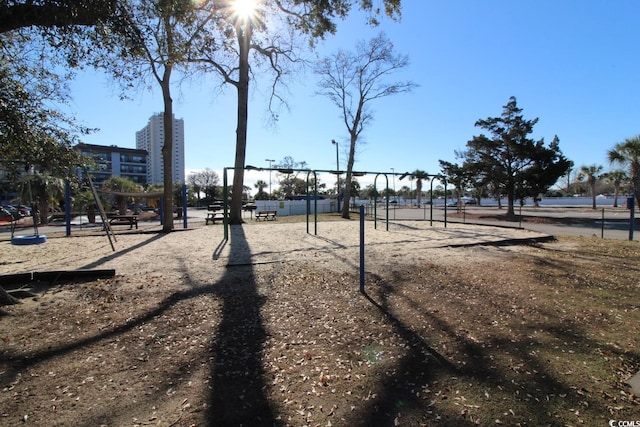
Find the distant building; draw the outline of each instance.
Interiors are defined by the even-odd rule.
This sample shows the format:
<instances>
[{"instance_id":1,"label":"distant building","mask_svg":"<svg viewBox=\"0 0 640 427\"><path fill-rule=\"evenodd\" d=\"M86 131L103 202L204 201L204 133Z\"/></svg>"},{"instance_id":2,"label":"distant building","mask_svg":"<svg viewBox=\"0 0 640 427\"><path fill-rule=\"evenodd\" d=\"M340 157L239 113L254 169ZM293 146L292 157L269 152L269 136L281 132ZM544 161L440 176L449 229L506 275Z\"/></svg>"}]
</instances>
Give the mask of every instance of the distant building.
<instances>
[{"instance_id":1,"label":"distant building","mask_svg":"<svg viewBox=\"0 0 640 427\"><path fill-rule=\"evenodd\" d=\"M103 182L112 176L116 176L127 178L136 183L142 185L147 185L147 153L145 150L125 148L118 147L114 145L110 146L97 145L80 143L77 148L83 154L88 156L94 160L95 164L89 168L94 185L97 187L101 186Z\"/></svg>"},{"instance_id":2,"label":"distant building","mask_svg":"<svg viewBox=\"0 0 640 427\"><path fill-rule=\"evenodd\" d=\"M162 155L162 148L164 145L164 121L162 112L152 116L149 120L148 124L141 130L136 133L136 148L140 150L144 150L148 153L147 160L147 182L150 184L162 184L164 181L164 165ZM173 182L184 182L185 178L184 137L184 123L183 119L177 119L173 118L173 141L172 164L172 178Z\"/></svg>"}]
</instances>

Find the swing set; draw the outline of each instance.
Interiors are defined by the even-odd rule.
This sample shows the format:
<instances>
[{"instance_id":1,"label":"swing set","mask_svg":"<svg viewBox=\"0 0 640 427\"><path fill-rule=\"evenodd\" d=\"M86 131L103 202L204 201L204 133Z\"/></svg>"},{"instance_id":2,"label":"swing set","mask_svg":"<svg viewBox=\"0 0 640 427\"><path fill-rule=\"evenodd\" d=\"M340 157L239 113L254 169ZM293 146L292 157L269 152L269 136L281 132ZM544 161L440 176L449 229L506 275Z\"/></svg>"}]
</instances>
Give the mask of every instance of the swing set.
<instances>
[{"instance_id":1,"label":"swing set","mask_svg":"<svg viewBox=\"0 0 640 427\"><path fill-rule=\"evenodd\" d=\"M340 176L344 171L315 169L269 168L264 168L247 165L243 168L227 167L223 168L223 217L224 239L229 241L229 198L228 171L242 170L255 171L273 171L285 174L290 174L294 172L306 172L306 214L307 234L310 234L310 228L311 196L315 202L313 211L314 235L318 235L317 228L317 202L318 198L317 177L317 173L328 173ZM377 210L378 200L377 181L378 177L383 176L385 179L385 188L389 189L389 175L394 176L400 176L400 180L411 174L407 172L403 173L389 172L352 171L352 176L358 177L368 175L375 175L374 182L374 211L373 215L374 221L374 228L377 229L377 223L378 219ZM431 186L430 225L433 225L433 181L436 177L444 183L445 191L445 216L444 223L446 228L446 191L447 183L445 178L440 175L425 175L430 178ZM385 218L386 230L389 231L389 197L386 197L386 213ZM313 194L311 195L309 191L311 183L310 179L312 173L314 178L313 185Z\"/></svg>"}]
</instances>

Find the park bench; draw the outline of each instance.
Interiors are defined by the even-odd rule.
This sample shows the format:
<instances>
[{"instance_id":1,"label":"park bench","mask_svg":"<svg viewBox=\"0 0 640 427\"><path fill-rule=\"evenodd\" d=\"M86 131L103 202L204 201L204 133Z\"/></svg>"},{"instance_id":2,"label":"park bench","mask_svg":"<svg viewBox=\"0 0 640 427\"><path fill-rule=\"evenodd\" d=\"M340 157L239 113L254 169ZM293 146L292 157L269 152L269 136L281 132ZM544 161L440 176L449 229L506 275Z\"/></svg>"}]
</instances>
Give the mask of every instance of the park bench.
<instances>
[{"instance_id":1,"label":"park bench","mask_svg":"<svg viewBox=\"0 0 640 427\"><path fill-rule=\"evenodd\" d=\"M220 212L208 212L206 217L205 220L205 224L208 225L210 221L212 224L216 224L216 220L222 220L226 219L224 213Z\"/></svg>"},{"instance_id":2,"label":"park bench","mask_svg":"<svg viewBox=\"0 0 640 427\"><path fill-rule=\"evenodd\" d=\"M138 228L138 217L135 215L109 215L108 220L110 226L117 225L129 225L129 229L133 229L134 225L137 230Z\"/></svg>"},{"instance_id":3,"label":"park bench","mask_svg":"<svg viewBox=\"0 0 640 427\"><path fill-rule=\"evenodd\" d=\"M274 220L276 219L277 211L273 210L269 210L267 211L258 211L256 214L256 220L261 220L259 219L268 220Z\"/></svg>"}]
</instances>

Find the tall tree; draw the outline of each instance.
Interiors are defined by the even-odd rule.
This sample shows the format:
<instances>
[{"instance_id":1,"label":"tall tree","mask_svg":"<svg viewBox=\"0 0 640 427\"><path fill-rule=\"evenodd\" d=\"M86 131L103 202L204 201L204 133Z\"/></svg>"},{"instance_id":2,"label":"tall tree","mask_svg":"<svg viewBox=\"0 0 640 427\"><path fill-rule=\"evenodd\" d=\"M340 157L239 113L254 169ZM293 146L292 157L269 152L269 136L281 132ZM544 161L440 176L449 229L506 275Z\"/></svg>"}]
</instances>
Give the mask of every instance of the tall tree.
<instances>
[{"instance_id":1,"label":"tall tree","mask_svg":"<svg viewBox=\"0 0 640 427\"><path fill-rule=\"evenodd\" d=\"M55 1L49 0L6 0L0 3L0 33L12 31L27 27L56 28L70 29L77 26L92 26L105 21L113 20L117 10L118 0L59 0Z\"/></svg>"},{"instance_id":2,"label":"tall tree","mask_svg":"<svg viewBox=\"0 0 640 427\"><path fill-rule=\"evenodd\" d=\"M58 107L70 100L66 83L73 75L73 70L87 65L100 63L106 52L116 48L110 37L128 29L122 18L122 11L127 11L126 0L0 0L0 150L3 154L4 168L25 167L33 166L51 173L68 173L81 162L74 147L79 141L79 137L93 130L78 125L75 119L62 113Z\"/></svg>"},{"instance_id":3,"label":"tall tree","mask_svg":"<svg viewBox=\"0 0 640 427\"><path fill-rule=\"evenodd\" d=\"M441 168L442 174L446 179L448 184L452 184L454 187L458 210L462 209L461 200L465 189L469 181L469 171L463 166L456 163L452 163L444 160L438 160Z\"/></svg>"},{"instance_id":4,"label":"tall tree","mask_svg":"<svg viewBox=\"0 0 640 427\"><path fill-rule=\"evenodd\" d=\"M143 83L155 82L160 87L163 101L163 144L162 148L164 201L163 208L164 218L171 218L174 210L174 199L173 188L174 182L184 183L185 177L174 177L172 161L173 153L173 130L174 114L171 90L174 71L181 71L184 75L188 70L188 64L193 52L211 48L211 41L215 38L211 32L215 27L216 11L219 7L215 0L207 0L201 3L179 0L132 1L128 20L131 30L119 42L125 46L130 46L114 65L109 65L112 72L119 77L123 77L124 84L129 84L131 76L138 76ZM170 232L173 228L173 221L164 221L163 232Z\"/></svg>"},{"instance_id":5,"label":"tall tree","mask_svg":"<svg viewBox=\"0 0 640 427\"><path fill-rule=\"evenodd\" d=\"M306 169L307 161L296 161L290 156L286 156L275 166L279 169L278 174L281 177L279 181L280 189L285 198L289 198L297 194L303 194L306 190L306 181L300 178L299 179L300 169Z\"/></svg>"},{"instance_id":6,"label":"tall tree","mask_svg":"<svg viewBox=\"0 0 640 427\"><path fill-rule=\"evenodd\" d=\"M198 180L196 173L191 173L186 177L186 181L190 191L196 199L197 206L200 206L201 195L202 189Z\"/></svg>"},{"instance_id":7,"label":"tall tree","mask_svg":"<svg viewBox=\"0 0 640 427\"><path fill-rule=\"evenodd\" d=\"M77 125L75 118L64 116L56 106L69 103L70 99L66 85L67 77L50 70L63 65L53 59L47 60L50 50L46 45L35 43L31 37L20 34L0 34L0 151L2 155L0 166L7 175L15 182L23 172L31 168L60 176L67 176L72 168L81 163L81 155L72 147L79 142L79 136L89 133L93 130Z\"/></svg>"},{"instance_id":8,"label":"tall tree","mask_svg":"<svg viewBox=\"0 0 640 427\"><path fill-rule=\"evenodd\" d=\"M35 173L26 175L23 189L34 203L37 208L38 219L41 224L48 224L49 209L51 205L57 206L59 202L63 199L65 184L63 179L46 172L37 172Z\"/></svg>"},{"instance_id":9,"label":"tall tree","mask_svg":"<svg viewBox=\"0 0 640 427\"><path fill-rule=\"evenodd\" d=\"M604 176L601 173L603 169L602 165L593 164L588 166L585 165L581 166L580 171L578 175L578 180L585 181L589 187L592 199L592 209L596 209L596 185L599 179L600 179Z\"/></svg>"},{"instance_id":10,"label":"tall tree","mask_svg":"<svg viewBox=\"0 0 640 427\"><path fill-rule=\"evenodd\" d=\"M629 178L625 170L617 169L612 171L611 171L604 174L604 178L610 183L614 186L614 196L613 207L618 207L618 199L620 192L621 187Z\"/></svg>"},{"instance_id":11,"label":"tall tree","mask_svg":"<svg viewBox=\"0 0 640 427\"><path fill-rule=\"evenodd\" d=\"M629 168L629 175L633 193L635 198L635 202L640 208L640 135L625 139L623 142L618 143L611 149L607 152L608 158L610 163Z\"/></svg>"},{"instance_id":12,"label":"tall tree","mask_svg":"<svg viewBox=\"0 0 640 427\"><path fill-rule=\"evenodd\" d=\"M42 219L47 220L48 200L47 188L52 189L55 185L46 185L46 181L60 179L48 174L52 173L62 176L68 175L73 167L83 163L79 153L72 148L78 141L78 135L87 134L91 129L84 128L52 106L68 99L62 79L53 70L50 54L65 52L68 66L76 66L87 51L81 41L84 35L80 27L91 26L114 19L115 0L5 0L0 3L0 150L2 157L0 167L15 183L22 172L33 168L44 172L29 176L35 187L46 191L41 202L46 204L40 208ZM14 302L0 286L0 304ZM30 62L29 53L35 53L36 62ZM54 48L46 52L44 43Z\"/></svg>"},{"instance_id":13,"label":"tall tree","mask_svg":"<svg viewBox=\"0 0 640 427\"><path fill-rule=\"evenodd\" d=\"M216 189L219 185L219 177L216 172L209 168L203 170L191 173L187 176L187 180L194 191L198 193L198 202L200 199L199 193L203 192L206 198L211 200L215 199L216 193Z\"/></svg>"},{"instance_id":14,"label":"tall tree","mask_svg":"<svg viewBox=\"0 0 640 427\"><path fill-rule=\"evenodd\" d=\"M559 147L559 138L555 136L548 148L544 148L544 141L542 138L537 144L531 158L533 162L530 167L524 170L521 179L517 196L519 200L524 201L525 198L532 197L536 207L541 199L541 195L547 192L551 187L557 183L560 178L566 174L566 170L573 167L574 163L563 156Z\"/></svg>"},{"instance_id":15,"label":"tall tree","mask_svg":"<svg viewBox=\"0 0 640 427\"><path fill-rule=\"evenodd\" d=\"M561 154L557 137L547 148L543 139L535 141L529 137L539 119L525 120L522 114L522 109L518 108L515 96L511 97L503 109L502 116L477 121L475 125L488 131L490 136L481 134L468 141L467 148L463 153L465 164L473 168L476 172L480 171L487 182L500 183L508 201L507 216L514 216L514 201L518 199L522 200L526 197L536 197L556 182L559 177L563 176L572 163Z\"/></svg>"},{"instance_id":16,"label":"tall tree","mask_svg":"<svg viewBox=\"0 0 640 427\"><path fill-rule=\"evenodd\" d=\"M336 0L328 1L306 0L238 0L234 2L226 2L227 6L220 8L218 12L226 23L221 29L221 48L210 52L204 52L199 61L219 73L225 83L234 86L238 97L237 110L236 149L234 164L233 188L239 188L243 186L247 143L248 107L249 84L251 75L250 70L255 73L260 64L267 64L262 71L272 71L270 109L274 100L285 102L276 92L279 84L287 73L287 66L297 62L299 58L297 41L308 37L312 46L314 39L335 33L336 27L334 20L346 17L354 3L368 14L368 22L373 25L377 25L379 15L383 13L392 18L400 16L401 0L382 0L383 8L375 8L372 1ZM231 198L230 223L237 224L242 223L242 195L234 191Z\"/></svg>"},{"instance_id":17,"label":"tall tree","mask_svg":"<svg viewBox=\"0 0 640 427\"><path fill-rule=\"evenodd\" d=\"M419 208L421 204L422 192L422 185L424 180L428 181L429 179L428 173L422 170L417 169L411 173L412 178L416 180L417 206Z\"/></svg>"},{"instance_id":18,"label":"tall tree","mask_svg":"<svg viewBox=\"0 0 640 427\"><path fill-rule=\"evenodd\" d=\"M254 197L255 200L268 200L271 196L263 190L268 186L270 185L263 180L258 180L254 185L254 187L258 189L258 191Z\"/></svg>"},{"instance_id":19,"label":"tall tree","mask_svg":"<svg viewBox=\"0 0 640 427\"><path fill-rule=\"evenodd\" d=\"M319 85L320 89L319 93L329 98L340 110L342 119L347 129L350 141L346 175L345 200L349 201L353 167L355 160L356 145L361 134L374 118L370 105L373 101L387 96L411 91L416 85L410 81L389 82L390 76L408 66L409 62L408 56L396 54L392 43L383 32L367 42L361 40L356 46L356 50L352 52L341 50L334 54L321 60L317 65L315 71L320 77ZM342 217L346 219L350 218L348 202L342 208Z\"/></svg>"}]
</instances>

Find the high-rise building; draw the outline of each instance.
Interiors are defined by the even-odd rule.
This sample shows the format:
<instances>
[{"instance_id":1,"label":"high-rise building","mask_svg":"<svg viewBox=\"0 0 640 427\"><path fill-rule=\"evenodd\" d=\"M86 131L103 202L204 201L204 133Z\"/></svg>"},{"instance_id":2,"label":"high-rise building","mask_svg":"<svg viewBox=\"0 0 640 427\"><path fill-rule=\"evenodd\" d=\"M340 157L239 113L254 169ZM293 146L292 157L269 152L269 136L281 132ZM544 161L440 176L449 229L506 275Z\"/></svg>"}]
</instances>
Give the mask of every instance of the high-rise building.
<instances>
[{"instance_id":1,"label":"high-rise building","mask_svg":"<svg viewBox=\"0 0 640 427\"><path fill-rule=\"evenodd\" d=\"M147 150L147 182L151 184L162 184L164 181L164 166L162 154L162 148L164 145L164 119L162 113L157 113L150 117L148 124L141 130L136 133L136 149ZM172 181L184 183L185 179L184 146L184 123L183 119L177 119L173 118Z\"/></svg>"}]
</instances>

